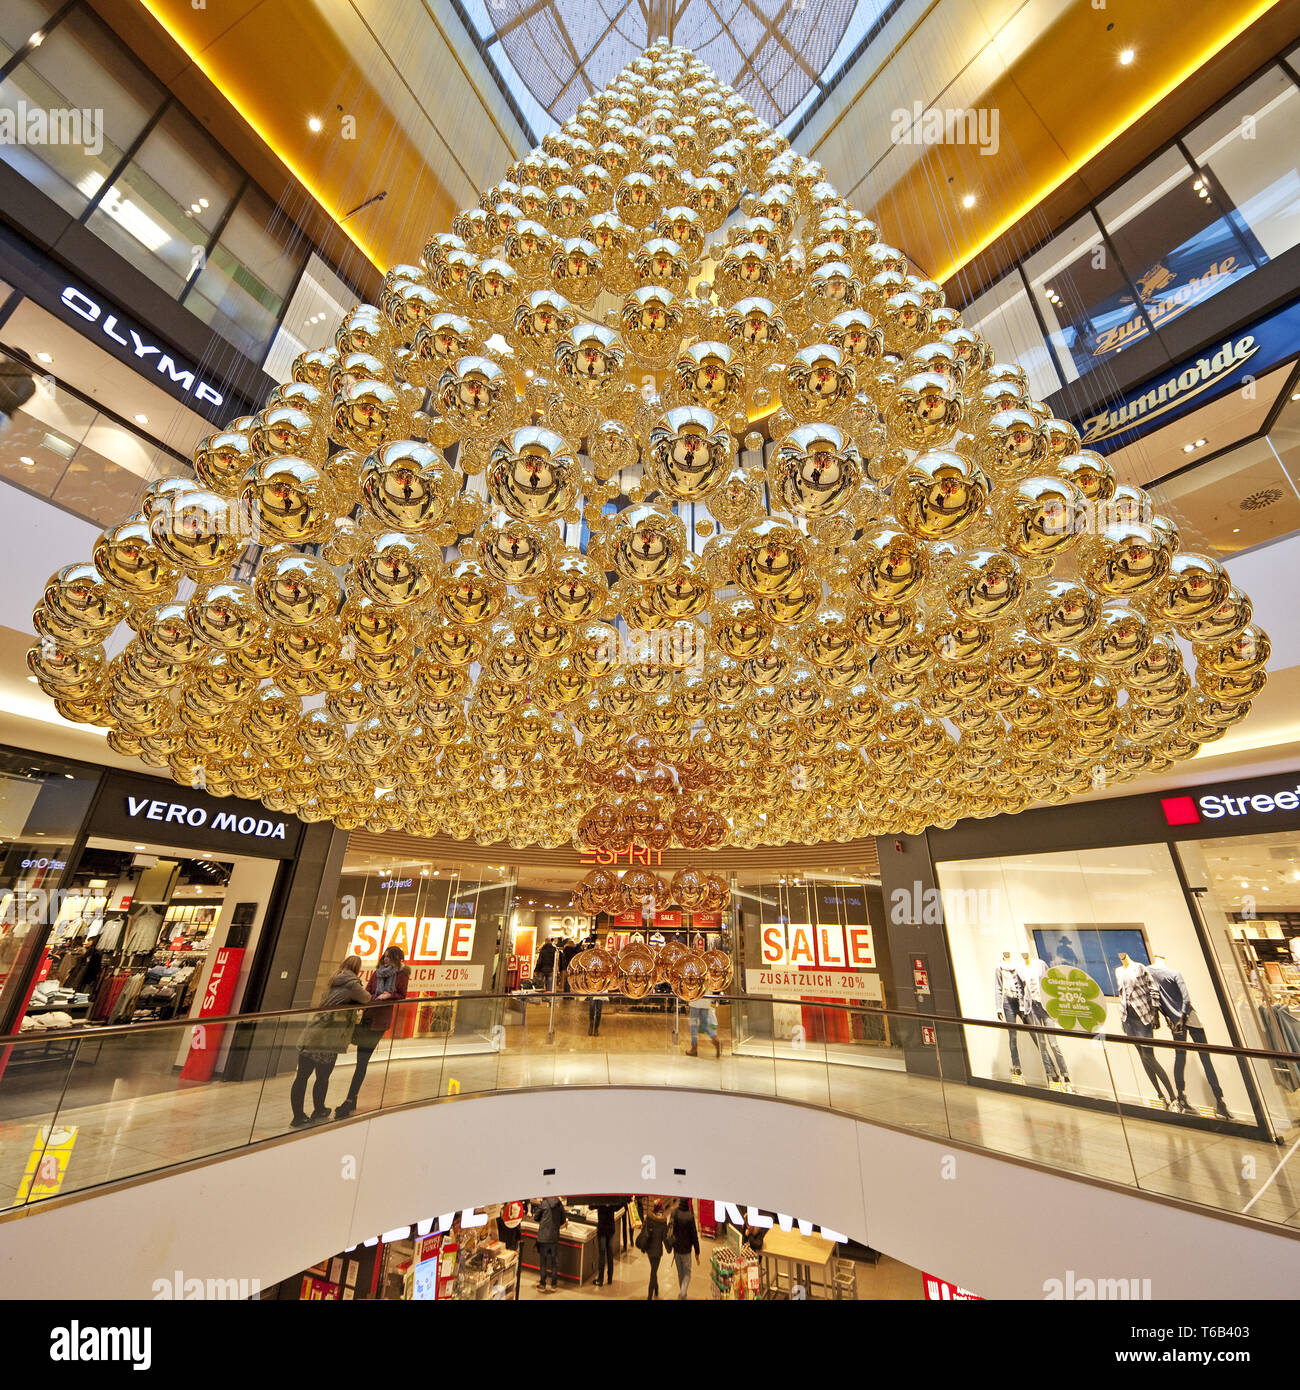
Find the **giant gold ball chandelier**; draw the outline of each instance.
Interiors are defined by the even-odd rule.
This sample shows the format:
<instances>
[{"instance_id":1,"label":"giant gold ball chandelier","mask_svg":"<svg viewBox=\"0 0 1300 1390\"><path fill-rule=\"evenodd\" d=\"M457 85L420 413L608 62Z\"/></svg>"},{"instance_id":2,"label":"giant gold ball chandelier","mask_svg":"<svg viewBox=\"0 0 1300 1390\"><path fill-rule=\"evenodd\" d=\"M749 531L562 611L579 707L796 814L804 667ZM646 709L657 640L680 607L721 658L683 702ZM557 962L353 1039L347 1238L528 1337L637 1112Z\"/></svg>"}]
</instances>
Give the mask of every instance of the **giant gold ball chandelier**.
<instances>
[{"instance_id":1,"label":"giant gold ball chandelier","mask_svg":"<svg viewBox=\"0 0 1300 1390\"><path fill-rule=\"evenodd\" d=\"M1244 718L1264 682L1269 643L1218 561L1181 550L1178 528L1031 395L1023 369L996 362L987 344L829 182L691 54L659 41L425 246L421 261L389 270L378 303L351 310L327 350L304 352L261 410L200 441L191 475L152 482L135 515L99 535L91 559L55 573L36 612L30 668L65 718L107 727L110 746L208 790L350 829L598 848L840 841L1013 811L1169 767Z\"/></svg>"}]
</instances>

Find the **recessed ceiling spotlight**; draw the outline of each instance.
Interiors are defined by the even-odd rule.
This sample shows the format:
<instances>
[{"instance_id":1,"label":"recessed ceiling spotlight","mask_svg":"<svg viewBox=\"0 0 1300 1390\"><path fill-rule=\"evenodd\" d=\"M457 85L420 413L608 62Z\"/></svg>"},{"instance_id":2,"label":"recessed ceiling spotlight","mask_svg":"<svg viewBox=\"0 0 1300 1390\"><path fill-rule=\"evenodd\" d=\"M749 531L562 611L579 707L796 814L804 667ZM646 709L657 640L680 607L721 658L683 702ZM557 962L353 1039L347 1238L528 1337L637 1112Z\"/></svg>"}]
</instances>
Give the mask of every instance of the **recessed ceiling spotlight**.
<instances>
[{"instance_id":1,"label":"recessed ceiling spotlight","mask_svg":"<svg viewBox=\"0 0 1300 1390\"><path fill-rule=\"evenodd\" d=\"M38 360L46 364L52 363L53 359L52 354L43 351L36 354Z\"/></svg>"},{"instance_id":2,"label":"recessed ceiling spotlight","mask_svg":"<svg viewBox=\"0 0 1300 1390\"><path fill-rule=\"evenodd\" d=\"M149 417L142 413L136 413L133 418L138 424L145 425L149 424Z\"/></svg>"},{"instance_id":3,"label":"recessed ceiling spotlight","mask_svg":"<svg viewBox=\"0 0 1300 1390\"><path fill-rule=\"evenodd\" d=\"M323 123L319 118L313 117L308 120L309 129L314 133L319 133L323 128Z\"/></svg>"},{"instance_id":4,"label":"recessed ceiling spotlight","mask_svg":"<svg viewBox=\"0 0 1300 1390\"><path fill-rule=\"evenodd\" d=\"M1207 442L1205 438L1200 438L1194 441L1196 447L1204 447Z\"/></svg>"},{"instance_id":5,"label":"recessed ceiling spotlight","mask_svg":"<svg viewBox=\"0 0 1300 1390\"><path fill-rule=\"evenodd\" d=\"M967 193L962 199L962 206L967 209L973 208L976 200L975 195L971 193Z\"/></svg>"},{"instance_id":6,"label":"recessed ceiling spotlight","mask_svg":"<svg viewBox=\"0 0 1300 1390\"><path fill-rule=\"evenodd\" d=\"M1119 55L1119 61L1121 65L1126 66L1131 65L1135 57L1135 51L1131 48L1125 48Z\"/></svg>"},{"instance_id":7,"label":"recessed ceiling spotlight","mask_svg":"<svg viewBox=\"0 0 1300 1390\"><path fill-rule=\"evenodd\" d=\"M1183 453L1189 453L1193 452L1195 447L1193 444L1190 443L1183 446Z\"/></svg>"},{"instance_id":8,"label":"recessed ceiling spotlight","mask_svg":"<svg viewBox=\"0 0 1300 1390\"><path fill-rule=\"evenodd\" d=\"M30 456L24 455L21 456L19 461L23 464L29 467L35 466L35 460Z\"/></svg>"}]
</instances>

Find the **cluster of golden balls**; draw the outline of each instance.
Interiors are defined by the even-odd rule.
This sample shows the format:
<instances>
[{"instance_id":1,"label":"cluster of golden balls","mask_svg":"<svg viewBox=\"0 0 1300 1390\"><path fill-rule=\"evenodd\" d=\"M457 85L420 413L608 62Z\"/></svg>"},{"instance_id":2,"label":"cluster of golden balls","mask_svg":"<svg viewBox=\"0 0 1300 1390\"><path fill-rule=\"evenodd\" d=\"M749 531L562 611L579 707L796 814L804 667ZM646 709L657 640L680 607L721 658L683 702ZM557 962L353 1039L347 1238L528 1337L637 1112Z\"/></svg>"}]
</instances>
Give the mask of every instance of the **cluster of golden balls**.
<instances>
[{"instance_id":1,"label":"cluster of golden balls","mask_svg":"<svg viewBox=\"0 0 1300 1390\"><path fill-rule=\"evenodd\" d=\"M303 352L261 410L200 441L191 473L150 483L134 515L98 536L90 559L58 570L36 612L30 668L63 717L107 728L110 745L189 784L337 826L522 844L762 844L848 840L1017 810L1170 767L1244 718L1264 682L1269 643L1219 561L1183 549L1177 526L1034 397L1023 369L1003 363L867 217L693 55L660 41L637 59L385 281L377 303L354 306L326 349Z\"/></svg>"},{"instance_id":2,"label":"cluster of golden balls","mask_svg":"<svg viewBox=\"0 0 1300 1390\"><path fill-rule=\"evenodd\" d=\"M726 879L718 873L702 873L692 865L678 870L669 883L647 868L630 869L619 875L606 868L598 868L581 880L574 894L574 905L577 910L589 914L601 912L617 915L645 907L652 911L676 904L689 912L722 912L730 903L730 889Z\"/></svg>"},{"instance_id":3,"label":"cluster of golden balls","mask_svg":"<svg viewBox=\"0 0 1300 1390\"><path fill-rule=\"evenodd\" d=\"M572 958L568 970L569 991L578 994L618 993L631 999L641 999L665 983L679 999L689 1003L705 995L723 993L732 980L733 968L730 956L721 949L694 951L673 938L656 949L642 942L633 942L616 953L598 946L581 951Z\"/></svg>"}]
</instances>

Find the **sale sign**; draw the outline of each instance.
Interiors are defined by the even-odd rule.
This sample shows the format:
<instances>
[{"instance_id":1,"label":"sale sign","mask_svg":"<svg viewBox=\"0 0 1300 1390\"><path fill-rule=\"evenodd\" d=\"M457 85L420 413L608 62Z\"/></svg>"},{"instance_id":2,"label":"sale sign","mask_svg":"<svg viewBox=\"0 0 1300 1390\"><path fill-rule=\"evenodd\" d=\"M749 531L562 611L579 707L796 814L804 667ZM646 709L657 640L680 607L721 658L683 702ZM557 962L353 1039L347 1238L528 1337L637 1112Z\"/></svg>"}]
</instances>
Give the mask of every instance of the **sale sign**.
<instances>
[{"instance_id":1,"label":"sale sign","mask_svg":"<svg viewBox=\"0 0 1300 1390\"><path fill-rule=\"evenodd\" d=\"M222 947L217 950L199 1011L199 1018L220 1016L230 1013L245 948ZM181 1079L187 1081L208 1081L212 1076L225 1025L205 1025L198 1022L192 1031L190 1049L181 1073Z\"/></svg>"},{"instance_id":2,"label":"sale sign","mask_svg":"<svg viewBox=\"0 0 1300 1390\"><path fill-rule=\"evenodd\" d=\"M876 968L871 928L867 925L845 925L841 923L777 922L763 925L760 934L760 953L763 966L773 968L852 971Z\"/></svg>"},{"instance_id":3,"label":"sale sign","mask_svg":"<svg viewBox=\"0 0 1300 1390\"><path fill-rule=\"evenodd\" d=\"M390 946L397 946L412 969L418 964L451 963L460 964L472 961L475 935L475 921L470 917L450 917L363 916L357 919L348 953L360 956L363 968L372 969L378 966L384 951Z\"/></svg>"}]
</instances>

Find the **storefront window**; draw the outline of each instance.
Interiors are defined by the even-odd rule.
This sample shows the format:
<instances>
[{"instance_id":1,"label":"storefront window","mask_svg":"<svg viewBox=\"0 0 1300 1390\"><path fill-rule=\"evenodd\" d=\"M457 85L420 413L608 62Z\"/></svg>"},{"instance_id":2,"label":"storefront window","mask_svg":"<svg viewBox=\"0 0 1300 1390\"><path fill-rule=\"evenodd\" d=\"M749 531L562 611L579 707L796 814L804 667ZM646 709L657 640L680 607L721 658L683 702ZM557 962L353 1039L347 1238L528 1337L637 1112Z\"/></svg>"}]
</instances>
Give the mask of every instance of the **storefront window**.
<instances>
[{"instance_id":1,"label":"storefront window","mask_svg":"<svg viewBox=\"0 0 1300 1390\"><path fill-rule=\"evenodd\" d=\"M155 477L184 470L185 461L143 434L98 411L50 377L37 376L15 357L0 350L0 376L14 383L25 378L33 387L11 414L9 427L0 438L0 479L51 501L83 518L107 526L137 506L142 489Z\"/></svg>"},{"instance_id":2,"label":"storefront window","mask_svg":"<svg viewBox=\"0 0 1300 1390\"><path fill-rule=\"evenodd\" d=\"M131 57L104 24L83 9L69 13L0 85L0 110L11 112L13 121L46 120L44 139L0 143L0 158L66 210L78 215L99 192L127 149L163 102L163 91L146 70ZM119 222L147 218L146 211L127 199L119 205Z\"/></svg>"},{"instance_id":3,"label":"storefront window","mask_svg":"<svg viewBox=\"0 0 1300 1390\"><path fill-rule=\"evenodd\" d=\"M967 325L978 331L992 344L1000 361L1016 362L1026 370L1033 395L1042 400L1059 389L1062 383L1043 338L1042 330L1032 308L1025 285L1018 270L1013 270L963 310L963 318Z\"/></svg>"},{"instance_id":4,"label":"storefront window","mask_svg":"<svg viewBox=\"0 0 1300 1390\"><path fill-rule=\"evenodd\" d=\"M1093 1034L1120 1033L1135 1037L1170 1037L1164 1019L1130 997L1134 968L1161 967L1181 975L1205 1037L1197 1040L1229 1045L1234 1042L1222 1004L1218 980L1189 911L1168 847L1164 843L943 862L937 865L960 1010L965 1017L1047 1023L1046 1014L1037 1020L1024 1010L1036 993L1022 984L1028 974L1040 979L1045 969L1082 970L1098 987L1097 1000L1106 1010ZM1242 1068L1221 1058L1212 1060L1213 1077L1194 1061L1180 1067L1173 1050L1092 1042L1085 1047L1071 1039L1065 1069L1069 1091L1138 1110L1174 1111L1204 1118L1254 1123L1256 1107ZM1059 1062L1048 1036L1040 1047L1028 1034L968 1027L965 1031L972 1077L996 1084L1060 1088Z\"/></svg>"},{"instance_id":5,"label":"storefront window","mask_svg":"<svg viewBox=\"0 0 1300 1390\"><path fill-rule=\"evenodd\" d=\"M87 226L172 296L176 296L199 267L208 243L239 189L241 173L189 116L175 106L168 109L114 183L103 195Z\"/></svg>"},{"instance_id":6,"label":"storefront window","mask_svg":"<svg viewBox=\"0 0 1300 1390\"><path fill-rule=\"evenodd\" d=\"M296 228L276 212L269 199L256 188L246 189L199 275L184 299L186 307L248 356L260 362L307 251Z\"/></svg>"},{"instance_id":7,"label":"storefront window","mask_svg":"<svg viewBox=\"0 0 1300 1390\"><path fill-rule=\"evenodd\" d=\"M1256 250L1220 211L1226 200L1211 171L1192 169L1176 147L1158 156L1097 206L1098 214L1139 295L1148 320L1155 328L1215 295L1256 267ZM1140 337L1141 320L1134 314L1112 335L1115 343Z\"/></svg>"},{"instance_id":8,"label":"storefront window","mask_svg":"<svg viewBox=\"0 0 1300 1390\"><path fill-rule=\"evenodd\" d=\"M1300 834L1282 833L1185 841L1177 848L1246 1046L1275 1051L1300 1052ZM1254 1071L1265 1087L1271 1113L1295 1123L1300 1117L1300 1065L1256 1062Z\"/></svg>"},{"instance_id":9,"label":"storefront window","mask_svg":"<svg viewBox=\"0 0 1300 1390\"><path fill-rule=\"evenodd\" d=\"M1078 379L1149 332L1146 321L1134 304L1132 290L1091 213L1084 214L1024 263L1026 277L1068 380Z\"/></svg>"},{"instance_id":10,"label":"storefront window","mask_svg":"<svg viewBox=\"0 0 1300 1390\"><path fill-rule=\"evenodd\" d=\"M68 862L98 780L93 770L16 750L0 749L0 1004L8 1008L10 982L22 990L33 986L43 971L40 963L32 970L31 953L42 940L62 909L60 888L67 875Z\"/></svg>"},{"instance_id":11,"label":"storefront window","mask_svg":"<svg viewBox=\"0 0 1300 1390\"><path fill-rule=\"evenodd\" d=\"M1264 259L1272 259L1296 244L1300 236L1300 172L1297 168L1295 132L1300 122L1300 89L1284 70L1274 67L1187 134L1185 142L1201 173L1208 171L1231 204Z\"/></svg>"},{"instance_id":12,"label":"storefront window","mask_svg":"<svg viewBox=\"0 0 1300 1390\"><path fill-rule=\"evenodd\" d=\"M1151 497L1159 510L1174 517L1184 533L1189 548L1204 548L1214 555L1229 555L1300 531L1300 401L1287 401L1268 435L1249 440L1226 453L1151 487Z\"/></svg>"},{"instance_id":13,"label":"storefront window","mask_svg":"<svg viewBox=\"0 0 1300 1390\"><path fill-rule=\"evenodd\" d=\"M409 970L408 995L428 1002L399 1011L391 1028L396 1057L435 1041L440 1046L453 1036L483 1051L491 1048L489 1033L498 1013L474 997L494 993L499 973L504 974L514 887L514 871L425 860L401 862L371 853L350 852L346 860L312 999L321 998L342 961L352 953L361 956L363 981L370 980L388 946L399 946Z\"/></svg>"}]
</instances>

